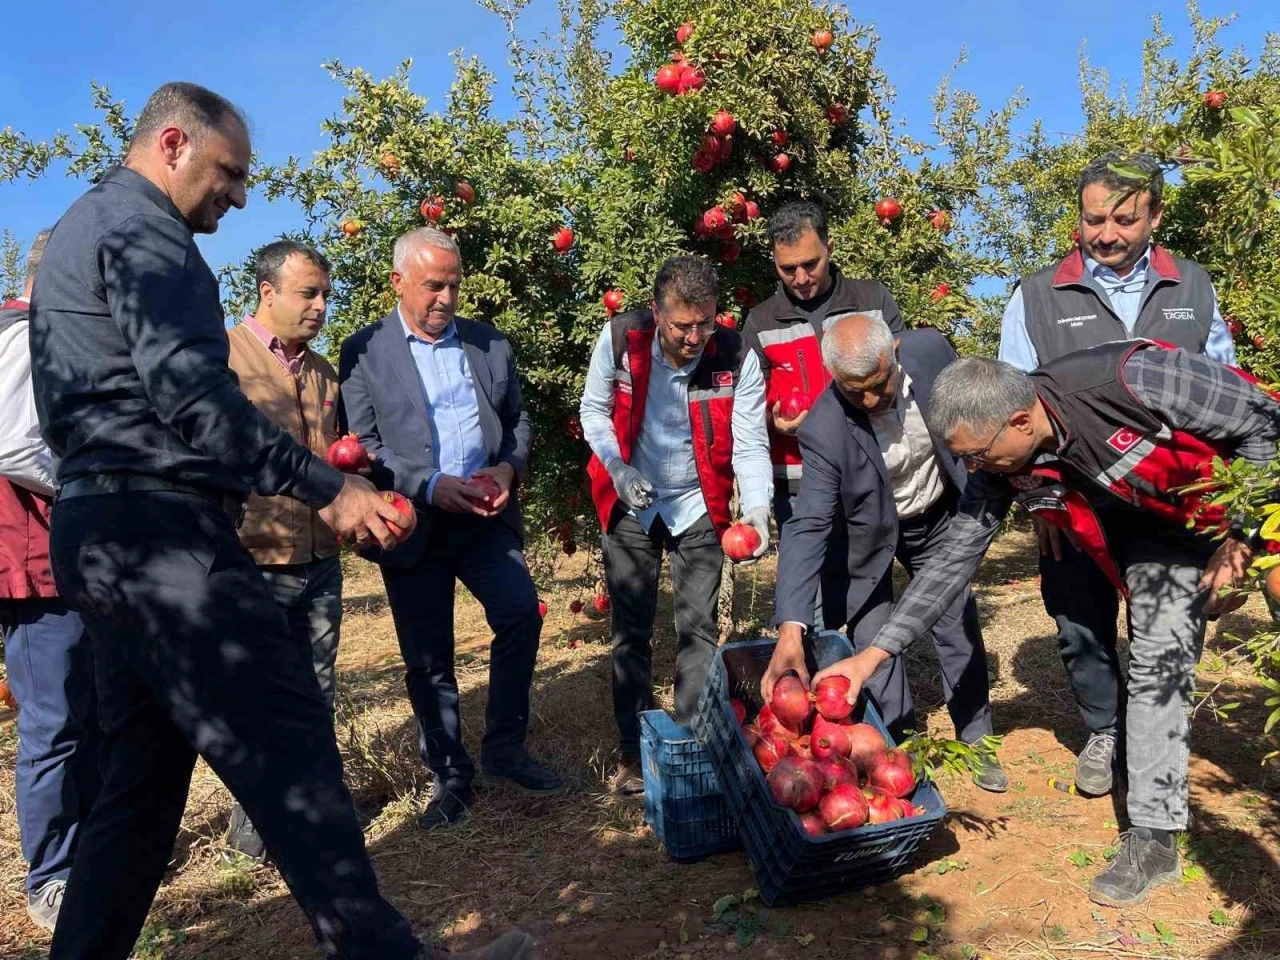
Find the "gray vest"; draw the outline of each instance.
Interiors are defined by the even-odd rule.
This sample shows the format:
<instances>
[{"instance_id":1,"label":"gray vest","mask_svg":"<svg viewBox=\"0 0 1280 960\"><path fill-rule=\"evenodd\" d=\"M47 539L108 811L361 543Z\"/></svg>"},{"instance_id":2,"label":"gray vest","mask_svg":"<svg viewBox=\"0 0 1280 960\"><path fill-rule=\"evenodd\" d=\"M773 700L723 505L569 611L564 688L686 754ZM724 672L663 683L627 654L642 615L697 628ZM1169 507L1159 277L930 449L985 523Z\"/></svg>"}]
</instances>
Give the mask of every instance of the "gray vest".
<instances>
[{"instance_id":1,"label":"gray vest","mask_svg":"<svg viewBox=\"0 0 1280 960\"><path fill-rule=\"evenodd\" d=\"M1166 342L1199 354L1204 351L1214 310L1214 295L1210 277L1197 263L1170 255L1163 247L1153 246L1147 280L1134 330L1128 331L1103 292L1085 275L1083 255L1077 250L1061 261L1022 279L1021 287L1027 331L1041 365L1075 351L1114 341L1143 338Z\"/></svg>"}]
</instances>

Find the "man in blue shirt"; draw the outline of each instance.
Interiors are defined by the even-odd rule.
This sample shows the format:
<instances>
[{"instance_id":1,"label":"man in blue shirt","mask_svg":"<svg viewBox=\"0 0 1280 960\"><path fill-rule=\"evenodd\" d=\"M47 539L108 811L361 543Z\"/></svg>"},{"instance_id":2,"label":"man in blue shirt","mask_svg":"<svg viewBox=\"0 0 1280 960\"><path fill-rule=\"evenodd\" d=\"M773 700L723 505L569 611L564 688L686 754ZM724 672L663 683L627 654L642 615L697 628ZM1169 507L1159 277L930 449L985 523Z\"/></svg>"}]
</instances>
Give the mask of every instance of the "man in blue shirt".
<instances>
[{"instance_id":1,"label":"man in blue shirt","mask_svg":"<svg viewBox=\"0 0 1280 960\"><path fill-rule=\"evenodd\" d=\"M1210 278L1201 267L1150 242L1161 220L1163 183L1160 165L1150 156L1111 152L1088 164L1078 181L1079 247L1059 262L1020 280L1004 312L999 358L1026 372L1067 354L1111 341L1142 337L1168 342L1227 364L1236 363L1232 337L1221 317ZM1123 684L1116 652L1118 594L1096 564L1050 525L1036 523L1040 547L1041 589L1046 611L1056 622L1061 655L1090 736L1077 763L1076 786L1085 793L1098 795L1110 792L1118 729L1123 719ZM1141 184L1119 171L1134 167L1144 175ZM1103 505L1103 520L1115 508Z\"/></svg>"},{"instance_id":2,"label":"man in blue shirt","mask_svg":"<svg viewBox=\"0 0 1280 960\"><path fill-rule=\"evenodd\" d=\"M764 410L765 387L758 360L736 331L716 325L717 281L715 270L700 257L680 256L666 260L655 279L652 309L621 313L603 328L593 353L579 410L585 438L595 454L588 469L593 497L602 527L605 569L612 604L613 694L621 761L612 783L615 792L629 794L644 790L639 764L639 712L652 707L651 648L659 575L664 554L670 553L677 646L674 699L676 721L687 724L694 710L718 642L716 607L724 555L719 540L729 527L735 476L743 520L760 535L751 560L767 551L772 477Z\"/></svg>"}]
</instances>

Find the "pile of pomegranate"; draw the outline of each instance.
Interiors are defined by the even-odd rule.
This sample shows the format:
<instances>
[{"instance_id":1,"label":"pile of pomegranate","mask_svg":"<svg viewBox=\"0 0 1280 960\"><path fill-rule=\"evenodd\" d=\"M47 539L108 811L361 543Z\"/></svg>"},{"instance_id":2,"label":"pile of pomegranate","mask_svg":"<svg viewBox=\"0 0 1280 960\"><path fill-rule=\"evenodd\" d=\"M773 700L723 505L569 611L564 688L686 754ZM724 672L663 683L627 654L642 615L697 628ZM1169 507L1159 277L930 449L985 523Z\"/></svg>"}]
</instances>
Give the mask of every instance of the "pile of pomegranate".
<instances>
[{"instance_id":1,"label":"pile of pomegranate","mask_svg":"<svg viewBox=\"0 0 1280 960\"><path fill-rule=\"evenodd\" d=\"M796 812L806 833L815 836L921 815L925 812L906 799L917 785L908 754L889 746L879 730L869 724L852 722L853 705L848 702L849 681L842 677L827 677L810 692L796 676L786 676L776 683L771 700L748 722L746 705L739 699L732 700L734 713L768 782L775 802Z\"/></svg>"}]
</instances>

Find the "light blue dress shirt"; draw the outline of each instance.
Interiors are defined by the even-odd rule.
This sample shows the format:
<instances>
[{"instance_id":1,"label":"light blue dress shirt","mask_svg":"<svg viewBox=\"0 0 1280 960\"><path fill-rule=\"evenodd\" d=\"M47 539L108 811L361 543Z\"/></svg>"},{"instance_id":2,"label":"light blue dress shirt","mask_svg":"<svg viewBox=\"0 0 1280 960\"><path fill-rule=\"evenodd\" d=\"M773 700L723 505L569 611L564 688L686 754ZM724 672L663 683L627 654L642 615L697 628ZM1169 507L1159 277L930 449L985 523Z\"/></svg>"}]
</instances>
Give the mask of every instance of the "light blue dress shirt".
<instances>
[{"instance_id":1,"label":"light blue dress shirt","mask_svg":"<svg viewBox=\"0 0 1280 960\"><path fill-rule=\"evenodd\" d=\"M396 308L416 367L426 403L432 447L436 455L437 470L426 483L425 500L431 504L435 486L442 473L466 479L488 464L488 454L481 427L475 387L463 344L452 321L434 343L416 336Z\"/></svg>"},{"instance_id":2,"label":"light blue dress shirt","mask_svg":"<svg viewBox=\"0 0 1280 960\"><path fill-rule=\"evenodd\" d=\"M630 463L654 486L654 503L644 511L629 511L647 532L656 517L661 516L672 536L681 534L706 513L694 457L688 402L688 385L699 359L677 369L666 360L655 334L644 417ZM764 415L765 385L755 353L747 350L736 388L731 423L733 442L732 466L738 482L740 509L743 515L755 508L769 508L773 480ZM605 325L592 356L579 411L584 437L595 454L606 466L621 453L612 420L615 378L611 325Z\"/></svg>"},{"instance_id":3,"label":"light blue dress shirt","mask_svg":"<svg viewBox=\"0 0 1280 960\"><path fill-rule=\"evenodd\" d=\"M1096 288L1104 294L1131 336L1137 320L1150 263L1150 246L1127 277L1121 278L1112 269L1085 255L1084 265ZM1027 330L1022 291L1020 285L1013 293L1003 315L998 358L1024 371L1034 370L1040 363ZM1213 314L1205 347L1205 355L1221 363L1235 366L1236 356L1233 339L1220 314L1215 293Z\"/></svg>"}]
</instances>

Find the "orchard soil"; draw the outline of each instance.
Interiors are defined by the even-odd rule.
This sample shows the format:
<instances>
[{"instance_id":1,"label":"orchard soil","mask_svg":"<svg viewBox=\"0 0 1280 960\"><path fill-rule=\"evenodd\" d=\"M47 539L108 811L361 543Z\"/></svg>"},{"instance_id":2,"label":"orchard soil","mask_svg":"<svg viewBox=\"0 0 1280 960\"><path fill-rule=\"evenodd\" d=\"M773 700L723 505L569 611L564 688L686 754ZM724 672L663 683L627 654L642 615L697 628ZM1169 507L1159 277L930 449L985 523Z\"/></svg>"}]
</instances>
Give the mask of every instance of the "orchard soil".
<instances>
[{"instance_id":1,"label":"orchard soil","mask_svg":"<svg viewBox=\"0 0 1280 960\"><path fill-rule=\"evenodd\" d=\"M567 776L571 790L564 796L534 799L493 787L482 794L468 822L426 834L415 825L428 785L404 691L397 645L380 578L363 560L349 561L340 670L338 737L384 891L424 935L464 950L516 924L537 936L537 958L757 957L762 958L939 958L1280 957L1280 808L1275 771L1260 764L1264 693L1230 657L1231 637L1261 623L1264 611L1259 599L1211 627L1197 686L1219 704L1238 700L1240 708L1218 720L1207 704L1194 715L1191 769L1194 824L1184 853L1182 882L1159 889L1143 906L1124 912L1092 905L1085 892L1117 838L1118 814L1110 798L1084 799L1053 790L1049 777L1070 781L1083 735L1038 593L1033 545L1023 529L1004 534L983 567L977 589L990 659L997 728L1012 784L1006 795L985 794L957 775L939 778L951 812L918 856L916 869L890 884L799 907L767 910L751 897L752 876L744 853L729 853L691 865L671 862L643 822L640 802L612 800L603 785L613 766L607 616L569 614L572 599L591 600L597 558L582 549L542 580L548 613L535 680L530 748ZM231 802L220 782L202 765L196 775L173 862L136 949L139 960L235 960L318 957L305 921L272 866L225 865L218 853ZM11 713L0 718L0 959L44 957L49 940L25 918L21 859L12 799L15 740ZM487 680L489 634L478 605L460 589L457 603L458 671L468 743L478 745ZM752 635L771 619L773 558L739 573L736 600L740 631ZM911 653L912 684L930 733L952 736L928 643ZM673 647L670 599L665 582L657 629L655 671L669 705ZM725 908L733 894L746 902Z\"/></svg>"}]
</instances>

